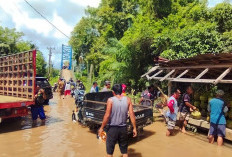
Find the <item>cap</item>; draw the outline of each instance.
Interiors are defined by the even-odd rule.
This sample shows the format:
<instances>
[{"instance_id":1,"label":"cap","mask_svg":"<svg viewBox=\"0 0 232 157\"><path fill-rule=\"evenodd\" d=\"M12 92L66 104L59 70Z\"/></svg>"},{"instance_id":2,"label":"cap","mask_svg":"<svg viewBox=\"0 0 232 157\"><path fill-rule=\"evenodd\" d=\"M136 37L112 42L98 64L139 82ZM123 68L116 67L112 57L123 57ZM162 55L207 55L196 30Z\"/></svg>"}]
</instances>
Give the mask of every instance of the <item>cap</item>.
<instances>
[{"instance_id":1,"label":"cap","mask_svg":"<svg viewBox=\"0 0 232 157\"><path fill-rule=\"evenodd\" d=\"M105 85L111 84L111 82L109 81L105 81Z\"/></svg>"},{"instance_id":2,"label":"cap","mask_svg":"<svg viewBox=\"0 0 232 157\"><path fill-rule=\"evenodd\" d=\"M217 95L222 96L224 95L224 91L222 90L217 90L216 93Z\"/></svg>"}]
</instances>

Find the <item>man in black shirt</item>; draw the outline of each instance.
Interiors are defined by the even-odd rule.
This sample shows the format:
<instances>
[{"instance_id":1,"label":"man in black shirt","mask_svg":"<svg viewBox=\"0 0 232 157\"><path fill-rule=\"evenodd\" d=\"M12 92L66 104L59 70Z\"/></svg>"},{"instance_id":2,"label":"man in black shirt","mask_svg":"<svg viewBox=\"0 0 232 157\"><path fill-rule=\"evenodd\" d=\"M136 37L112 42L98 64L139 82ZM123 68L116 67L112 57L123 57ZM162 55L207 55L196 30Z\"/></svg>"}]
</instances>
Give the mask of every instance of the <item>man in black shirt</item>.
<instances>
[{"instance_id":1,"label":"man in black shirt","mask_svg":"<svg viewBox=\"0 0 232 157\"><path fill-rule=\"evenodd\" d=\"M186 132L185 128L189 119L190 113L190 111L195 110L196 110L196 107L192 105L190 100L190 96L193 92L193 90L191 86L188 86L186 89L186 93L184 93L180 107L180 120L182 125L181 126L181 130L183 133L187 133Z\"/></svg>"},{"instance_id":2,"label":"man in black shirt","mask_svg":"<svg viewBox=\"0 0 232 157\"><path fill-rule=\"evenodd\" d=\"M36 123L36 121L38 117L39 116L43 124L44 123L45 123L46 116L45 115L43 107L44 103L46 99L46 95L43 89L40 89L39 85L38 87L37 85L37 89L36 93L37 93L35 96L35 104L31 106L31 111L33 122L34 123Z\"/></svg>"}]
</instances>

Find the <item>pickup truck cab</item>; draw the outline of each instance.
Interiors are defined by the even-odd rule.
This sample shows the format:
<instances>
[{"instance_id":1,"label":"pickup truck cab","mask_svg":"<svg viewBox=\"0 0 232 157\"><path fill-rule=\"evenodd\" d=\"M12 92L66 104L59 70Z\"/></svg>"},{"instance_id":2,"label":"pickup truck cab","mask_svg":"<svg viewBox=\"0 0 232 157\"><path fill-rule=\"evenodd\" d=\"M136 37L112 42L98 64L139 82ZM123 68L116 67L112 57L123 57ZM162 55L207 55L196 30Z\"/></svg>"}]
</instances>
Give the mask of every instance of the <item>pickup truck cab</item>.
<instances>
[{"instance_id":1,"label":"pickup truck cab","mask_svg":"<svg viewBox=\"0 0 232 157\"><path fill-rule=\"evenodd\" d=\"M106 108L106 103L108 99L109 98L113 96L113 92L100 92L98 93L89 93L85 95L84 100L83 106L81 109L81 111L83 119L83 123L89 127L91 129L99 129L102 123ZM153 112L151 108L139 105L133 105L133 107L136 119L136 123L138 132L142 131L145 126L152 124L153 120ZM133 129L129 116L128 117L127 124L128 129L128 133L131 134Z\"/></svg>"}]
</instances>

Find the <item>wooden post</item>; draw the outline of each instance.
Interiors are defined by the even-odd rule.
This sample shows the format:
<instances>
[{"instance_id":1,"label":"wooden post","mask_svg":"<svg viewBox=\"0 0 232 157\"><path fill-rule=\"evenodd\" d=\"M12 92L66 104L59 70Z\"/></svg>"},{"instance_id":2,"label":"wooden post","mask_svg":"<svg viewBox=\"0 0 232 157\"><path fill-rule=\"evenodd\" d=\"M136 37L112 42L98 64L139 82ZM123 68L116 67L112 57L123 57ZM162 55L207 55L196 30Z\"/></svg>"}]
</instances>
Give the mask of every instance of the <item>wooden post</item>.
<instances>
[{"instance_id":1,"label":"wooden post","mask_svg":"<svg viewBox=\"0 0 232 157\"><path fill-rule=\"evenodd\" d=\"M168 97L170 97L172 93L171 94L172 90L171 92L172 88L172 82L170 81L168 81Z\"/></svg>"}]
</instances>

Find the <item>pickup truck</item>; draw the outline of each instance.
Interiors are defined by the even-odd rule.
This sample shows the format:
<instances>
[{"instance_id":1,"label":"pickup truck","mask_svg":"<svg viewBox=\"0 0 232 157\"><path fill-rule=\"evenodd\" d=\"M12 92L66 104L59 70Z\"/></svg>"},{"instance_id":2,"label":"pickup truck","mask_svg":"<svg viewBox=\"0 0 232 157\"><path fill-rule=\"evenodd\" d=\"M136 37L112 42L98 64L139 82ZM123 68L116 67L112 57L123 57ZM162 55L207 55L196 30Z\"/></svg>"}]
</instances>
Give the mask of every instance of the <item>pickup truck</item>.
<instances>
[{"instance_id":1,"label":"pickup truck","mask_svg":"<svg viewBox=\"0 0 232 157\"><path fill-rule=\"evenodd\" d=\"M0 56L0 123L4 119L16 117L26 116L28 113L28 106L33 105L34 101L36 78L36 50L31 50L33 51L28 51L14 54L6 56Z\"/></svg>"},{"instance_id":2,"label":"pickup truck","mask_svg":"<svg viewBox=\"0 0 232 157\"><path fill-rule=\"evenodd\" d=\"M108 99L109 98L113 96L113 92L101 92L97 93L89 93L85 95L84 100L83 106L81 109L82 116L83 118L82 122L86 125L92 130L95 130L100 128L105 113L106 107L106 103ZM142 131L145 126L152 124L153 120L153 112L151 108L139 105L133 105L135 115L136 119L136 123L138 132ZM127 124L128 129L128 133L131 134L133 129L130 120L129 115L128 117Z\"/></svg>"}]
</instances>

